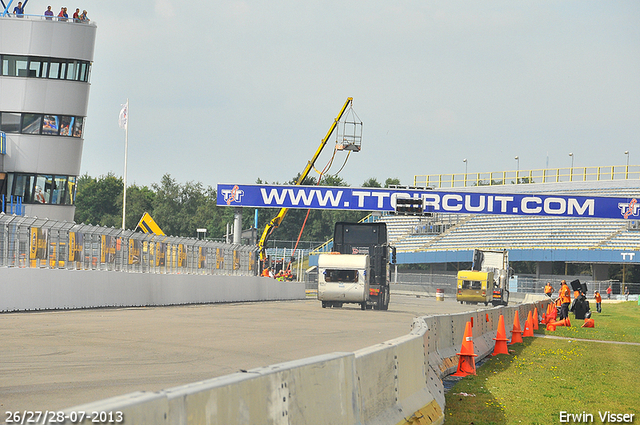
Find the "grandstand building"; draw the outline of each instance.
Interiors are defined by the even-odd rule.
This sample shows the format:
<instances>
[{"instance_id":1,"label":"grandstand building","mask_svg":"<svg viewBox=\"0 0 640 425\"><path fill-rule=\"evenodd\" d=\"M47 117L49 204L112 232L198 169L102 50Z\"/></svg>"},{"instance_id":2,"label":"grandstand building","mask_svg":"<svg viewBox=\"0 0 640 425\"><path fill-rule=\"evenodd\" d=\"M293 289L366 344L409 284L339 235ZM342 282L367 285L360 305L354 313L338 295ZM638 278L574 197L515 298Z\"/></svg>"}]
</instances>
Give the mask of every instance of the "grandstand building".
<instances>
[{"instance_id":1,"label":"grandstand building","mask_svg":"<svg viewBox=\"0 0 640 425\"><path fill-rule=\"evenodd\" d=\"M51 17L26 15L17 18L0 10L0 196L3 202L1 211L58 220L72 221L74 216L76 184L80 170L89 95L91 69L94 52L96 25ZM20 203L24 208L15 210Z\"/></svg>"},{"instance_id":2,"label":"grandstand building","mask_svg":"<svg viewBox=\"0 0 640 425\"><path fill-rule=\"evenodd\" d=\"M508 249L510 261L528 261L537 263L537 276L550 275L553 262L592 264L593 280L603 281L608 279L608 269L610 264L640 265L640 215L637 210L632 220L613 219L491 215L486 214L470 215L439 213L429 217L382 215L378 218L387 223L390 242L397 247L397 259L399 264L432 264L432 270L444 270L446 263L471 262L473 249ZM436 187L440 191L450 190L458 192L473 191L487 193L538 194L553 194L613 197L640 199L640 171L630 173L628 165L622 179L587 179L587 170L580 170L585 177L576 180L545 183L503 184L482 186Z\"/></svg>"}]
</instances>

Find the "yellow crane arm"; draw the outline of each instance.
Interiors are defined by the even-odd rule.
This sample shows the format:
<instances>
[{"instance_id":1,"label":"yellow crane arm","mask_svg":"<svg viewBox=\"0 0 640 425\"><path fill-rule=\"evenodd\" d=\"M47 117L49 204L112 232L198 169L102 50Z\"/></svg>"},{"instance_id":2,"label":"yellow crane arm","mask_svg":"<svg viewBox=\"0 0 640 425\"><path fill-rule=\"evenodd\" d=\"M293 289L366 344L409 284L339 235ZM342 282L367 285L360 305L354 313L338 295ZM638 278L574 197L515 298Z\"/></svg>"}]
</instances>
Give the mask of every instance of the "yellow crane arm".
<instances>
[{"instance_id":1,"label":"yellow crane arm","mask_svg":"<svg viewBox=\"0 0 640 425\"><path fill-rule=\"evenodd\" d=\"M344 113L352 102L353 98L349 96L338 115L335 119L326 135L322 140L312 159L310 160L294 185L301 185L304 180L308 175L320 154L326 145L329 139L333 133ZM260 260L266 260L266 244L272 232L281 224L289 209L290 208L281 208L278 214L266 225L258 244L260 255Z\"/></svg>"}]
</instances>

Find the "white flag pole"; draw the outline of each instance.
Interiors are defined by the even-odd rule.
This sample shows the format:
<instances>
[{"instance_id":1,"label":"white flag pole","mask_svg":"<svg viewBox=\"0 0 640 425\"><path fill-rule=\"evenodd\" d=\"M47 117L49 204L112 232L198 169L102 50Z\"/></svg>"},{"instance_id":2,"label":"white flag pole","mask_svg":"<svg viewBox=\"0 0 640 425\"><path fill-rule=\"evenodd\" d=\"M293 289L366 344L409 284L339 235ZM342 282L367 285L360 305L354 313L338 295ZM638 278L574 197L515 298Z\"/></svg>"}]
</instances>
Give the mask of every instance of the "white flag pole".
<instances>
[{"instance_id":1,"label":"white flag pole","mask_svg":"<svg viewBox=\"0 0 640 425\"><path fill-rule=\"evenodd\" d=\"M122 225L122 229L125 230L126 205L127 176L127 167L128 145L128 133L129 111L129 100L128 98L125 107L126 114L125 119L125 145L124 168L123 183L124 187L123 194L123 202Z\"/></svg>"}]
</instances>

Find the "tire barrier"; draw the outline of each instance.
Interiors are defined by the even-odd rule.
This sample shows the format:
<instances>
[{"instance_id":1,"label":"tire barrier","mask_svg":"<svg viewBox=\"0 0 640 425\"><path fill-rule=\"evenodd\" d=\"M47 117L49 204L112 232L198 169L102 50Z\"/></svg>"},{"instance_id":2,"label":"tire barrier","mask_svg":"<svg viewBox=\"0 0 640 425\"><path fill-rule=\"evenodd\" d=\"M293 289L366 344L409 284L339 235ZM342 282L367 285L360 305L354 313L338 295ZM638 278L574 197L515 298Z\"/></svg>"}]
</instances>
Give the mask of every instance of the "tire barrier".
<instances>
[{"instance_id":1,"label":"tire barrier","mask_svg":"<svg viewBox=\"0 0 640 425\"><path fill-rule=\"evenodd\" d=\"M480 360L493 352L500 314L504 316L504 323L512 323L517 311L519 317L525 317L536 308L541 311L550 301L543 300L519 305L457 314L419 317L413 321L411 334L353 352L338 352L246 371L155 392L138 392L70 408L65 411L99 411L121 412L125 424L157 424L186 425L208 423L272 425L325 424L380 425L407 424L443 424L445 399L442 378L456 370L461 343L467 322L473 322L474 350Z\"/></svg>"}]
</instances>

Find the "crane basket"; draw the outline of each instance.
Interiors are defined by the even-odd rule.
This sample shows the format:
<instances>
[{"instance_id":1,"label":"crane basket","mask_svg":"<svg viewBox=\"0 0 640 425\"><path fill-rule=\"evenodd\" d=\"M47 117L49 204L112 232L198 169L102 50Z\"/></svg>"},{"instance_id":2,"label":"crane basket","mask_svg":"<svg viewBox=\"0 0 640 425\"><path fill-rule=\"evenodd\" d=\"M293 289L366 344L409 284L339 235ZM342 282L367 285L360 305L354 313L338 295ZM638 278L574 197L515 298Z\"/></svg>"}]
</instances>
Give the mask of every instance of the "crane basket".
<instances>
[{"instance_id":1,"label":"crane basket","mask_svg":"<svg viewBox=\"0 0 640 425\"><path fill-rule=\"evenodd\" d=\"M359 152L361 149L362 129L363 123L355 112L351 106L345 113L338 124L338 130L336 133L336 150L342 151L344 150L356 152Z\"/></svg>"}]
</instances>

